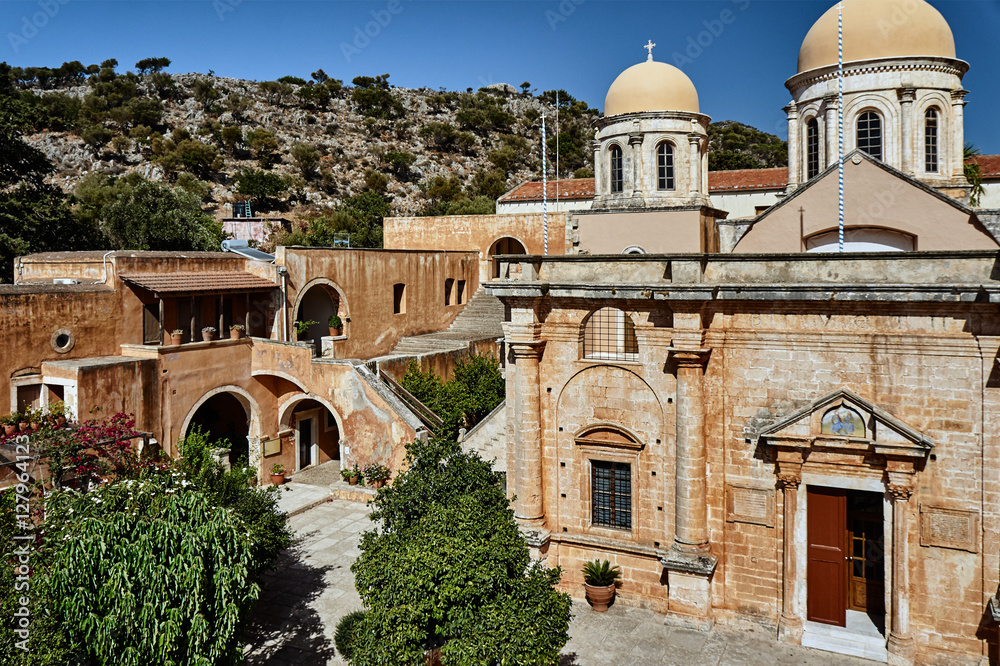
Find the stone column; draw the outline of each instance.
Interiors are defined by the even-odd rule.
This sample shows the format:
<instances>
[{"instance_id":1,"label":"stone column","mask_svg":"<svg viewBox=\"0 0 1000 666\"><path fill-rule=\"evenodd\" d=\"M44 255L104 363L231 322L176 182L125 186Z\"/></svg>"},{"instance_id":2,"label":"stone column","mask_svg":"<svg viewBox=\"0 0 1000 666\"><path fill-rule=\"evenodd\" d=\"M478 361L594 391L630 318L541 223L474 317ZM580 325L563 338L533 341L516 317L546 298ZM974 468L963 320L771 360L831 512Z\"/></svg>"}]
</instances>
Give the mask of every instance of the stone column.
<instances>
[{"instance_id":1,"label":"stone column","mask_svg":"<svg viewBox=\"0 0 1000 666\"><path fill-rule=\"evenodd\" d=\"M695 555L709 553L707 514L706 478L707 474L706 448L704 437L704 410L702 384L703 369L708 357L708 350L674 350L673 354L677 364L676 431L676 482L674 551Z\"/></svg>"},{"instance_id":2,"label":"stone column","mask_svg":"<svg viewBox=\"0 0 1000 666\"><path fill-rule=\"evenodd\" d=\"M691 196L702 196L702 190L701 177L702 169L702 162L701 147L702 137L697 134L689 134L690 154L690 192Z\"/></svg>"},{"instance_id":3,"label":"stone column","mask_svg":"<svg viewBox=\"0 0 1000 666\"><path fill-rule=\"evenodd\" d=\"M916 92L914 88L901 88L897 92L901 107L901 172L911 175L916 174L918 161L915 161L914 150L915 141L913 115L913 105ZM887 152L884 157L888 158ZM920 171L924 171L921 166Z\"/></svg>"},{"instance_id":4,"label":"stone column","mask_svg":"<svg viewBox=\"0 0 1000 666\"><path fill-rule=\"evenodd\" d=\"M782 491L783 503L783 568L782 591L782 608L779 623L779 639L796 643L801 641L803 626L802 619L795 604L795 585L797 577L797 551L795 537L795 520L797 509L798 490L801 483L801 465L790 465L780 464L777 479L777 486Z\"/></svg>"},{"instance_id":5,"label":"stone column","mask_svg":"<svg viewBox=\"0 0 1000 666\"><path fill-rule=\"evenodd\" d=\"M594 158L594 190L595 196L602 197L604 193L602 190L602 169L604 165L601 162L601 142L595 139L592 143L592 147Z\"/></svg>"},{"instance_id":6,"label":"stone column","mask_svg":"<svg viewBox=\"0 0 1000 666\"><path fill-rule=\"evenodd\" d=\"M515 359L515 377L514 438L515 452L514 489L517 497L515 503L515 517L525 526L540 528L544 520L542 497L542 448L540 422L540 392L539 361L544 345L542 341L529 342L510 342L510 347Z\"/></svg>"},{"instance_id":7,"label":"stone column","mask_svg":"<svg viewBox=\"0 0 1000 666\"><path fill-rule=\"evenodd\" d=\"M942 158L949 160L951 167L950 176L954 178L962 177L964 173L964 116L965 96L969 93L965 89L951 92L952 104L951 133L951 140L948 146L941 145Z\"/></svg>"},{"instance_id":8,"label":"stone column","mask_svg":"<svg viewBox=\"0 0 1000 666\"><path fill-rule=\"evenodd\" d=\"M801 181L801 156L800 131L799 116L797 104L793 101L784 108L788 119L788 191L792 191L796 189Z\"/></svg>"},{"instance_id":9,"label":"stone column","mask_svg":"<svg viewBox=\"0 0 1000 666\"><path fill-rule=\"evenodd\" d=\"M915 651L914 640L909 631L909 588L908 531L911 510L909 500L913 492L912 480L890 472L890 482L887 489L892 501L892 565L891 596L891 628L888 641L889 663L900 666L913 664Z\"/></svg>"},{"instance_id":10,"label":"stone column","mask_svg":"<svg viewBox=\"0 0 1000 666\"><path fill-rule=\"evenodd\" d=\"M826 166L834 164L838 161L839 151L838 116L837 112L838 100L837 96L830 96L824 97L825 116L826 152Z\"/></svg>"},{"instance_id":11,"label":"stone column","mask_svg":"<svg viewBox=\"0 0 1000 666\"><path fill-rule=\"evenodd\" d=\"M643 186L644 164L642 147L643 139L643 134L639 133L631 133L629 136L629 145L631 150L633 167L633 172L632 176L633 182L633 196L643 196Z\"/></svg>"}]
</instances>

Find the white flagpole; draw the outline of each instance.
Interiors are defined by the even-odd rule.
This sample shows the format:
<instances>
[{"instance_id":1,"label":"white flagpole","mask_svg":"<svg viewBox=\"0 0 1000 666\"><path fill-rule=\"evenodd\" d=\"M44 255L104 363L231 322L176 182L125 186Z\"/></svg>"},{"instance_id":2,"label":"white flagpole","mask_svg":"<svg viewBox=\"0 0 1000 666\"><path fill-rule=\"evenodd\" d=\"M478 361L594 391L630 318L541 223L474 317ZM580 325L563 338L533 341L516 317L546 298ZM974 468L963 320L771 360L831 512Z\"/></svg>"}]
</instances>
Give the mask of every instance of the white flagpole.
<instances>
[{"instance_id":1,"label":"white flagpole","mask_svg":"<svg viewBox=\"0 0 1000 666\"><path fill-rule=\"evenodd\" d=\"M547 255L547 172L546 149L546 132L545 117L543 114L542 121L542 151L543 173L543 234L544 254Z\"/></svg>"},{"instance_id":2,"label":"white flagpole","mask_svg":"<svg viewBox=\"0 0 1000 666\"><path fill-rule=\"evenodd\" d=\"M841 1L838 5L838 118L839 166L839 252L844 252L844 124L843 101L844 84L843 63L843 4Z\"/></svg>"}]
</instances>

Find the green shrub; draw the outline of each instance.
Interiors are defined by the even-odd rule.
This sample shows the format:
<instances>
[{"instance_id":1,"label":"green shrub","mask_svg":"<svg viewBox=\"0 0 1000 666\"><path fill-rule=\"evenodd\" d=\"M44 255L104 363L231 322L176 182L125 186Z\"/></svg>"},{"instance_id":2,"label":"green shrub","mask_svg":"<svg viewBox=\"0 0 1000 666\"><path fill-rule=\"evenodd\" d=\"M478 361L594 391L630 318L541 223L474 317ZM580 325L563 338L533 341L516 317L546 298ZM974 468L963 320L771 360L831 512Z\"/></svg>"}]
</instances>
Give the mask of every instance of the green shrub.
<instances>
[{"instance_id":1,"label":"green shrub","mask_svg":"<svg viewBox=\"0 0 1000 666\"><path fill-rule=\"evenodd\" d=\"M360 628L366 614L364 610L358 610L345 615L337 624L334 636L334 644L337 650L344 659L350 661L353 650L353 645L356 639L356 633Z\"/></svg>"}]
</instances>

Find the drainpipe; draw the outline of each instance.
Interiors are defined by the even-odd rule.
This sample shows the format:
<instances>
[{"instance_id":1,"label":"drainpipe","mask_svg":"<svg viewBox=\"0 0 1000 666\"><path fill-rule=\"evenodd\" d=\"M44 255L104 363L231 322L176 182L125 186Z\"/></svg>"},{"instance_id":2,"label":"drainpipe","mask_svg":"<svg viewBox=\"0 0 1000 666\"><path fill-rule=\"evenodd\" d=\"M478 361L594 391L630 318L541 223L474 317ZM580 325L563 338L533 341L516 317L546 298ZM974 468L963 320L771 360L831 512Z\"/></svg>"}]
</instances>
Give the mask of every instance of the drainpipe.
<instances>
[{"instance_id":1,"label":"drainpipe","mask_svg":"<svg viewBox=\"0 0 1000 666\"><path fill-rule=\"evenodd\" d=\"M15 280L15 284L20 284L23 278L23 266L22 257L18 256L17 259L17 276Z\"/></svg>"},{"instance_id":2,"label":"drainpipe","mask_svg":"<svg viewBox=\"0 0 1000 666\"><path fill-rule=\"evenodd\" d=\"M281 295L282 299L281 308L281 340L288 342L287 311L286 313L287 304L287 267L276 265L276 272L281 278Z\"/></svg>"},{"instance_id":3,"label":"drainpipe","mask_svg":"<svg viewBox=\"0 0 1000 666\"><path fill-rule=\"evenodd\" d=\"M103 277L100 283L107 284L108 277L108 273L107 260L108 256L114 253L114 250L104 253L102 260L103 268Z\"/></svg>"}]
</instances>

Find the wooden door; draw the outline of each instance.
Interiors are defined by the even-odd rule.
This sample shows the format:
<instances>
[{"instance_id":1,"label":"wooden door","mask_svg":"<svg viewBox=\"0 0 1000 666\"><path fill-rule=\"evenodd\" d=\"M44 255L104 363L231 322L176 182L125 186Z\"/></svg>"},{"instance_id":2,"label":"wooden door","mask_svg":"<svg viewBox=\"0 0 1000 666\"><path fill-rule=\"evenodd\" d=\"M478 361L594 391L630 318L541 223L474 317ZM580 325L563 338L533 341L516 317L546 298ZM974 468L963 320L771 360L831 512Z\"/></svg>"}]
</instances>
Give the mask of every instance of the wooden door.
<instances>
[{"instance_id":1,"label":"wooden door","mask_svg":"<svg viewBox=\"0 0 1000 666\"><path fill-rule=\"evenodd\" d=\"M303 469L313 463L313 418L298 419L299 449L299 470Z\"/></svg>"},{"instance_id":2,"label":"wooden door","mask_svg":"<svg viewBox=\"0 0 1000 666\"><path fill-rule=\"evenodd\" d=\"M848 608L872 614L884 613L884 543L883 518L880 512L882 497L874 493L858 493L849 497L847 518L849 546L850 550L848 580Z\"/></svg>"},{"instance_id":3,"label":"wooden door","mask_svg":"<svg viewBox=\"0 0 1000 666\"><path fill-rule=\"evenodd\" d=\"M807 620L839 626L846 626L846 565L847 561L846 490L811 486L808 488L807 505Z\"/></svg>"}]
</instances>

